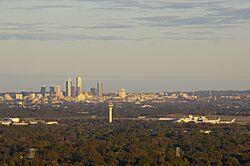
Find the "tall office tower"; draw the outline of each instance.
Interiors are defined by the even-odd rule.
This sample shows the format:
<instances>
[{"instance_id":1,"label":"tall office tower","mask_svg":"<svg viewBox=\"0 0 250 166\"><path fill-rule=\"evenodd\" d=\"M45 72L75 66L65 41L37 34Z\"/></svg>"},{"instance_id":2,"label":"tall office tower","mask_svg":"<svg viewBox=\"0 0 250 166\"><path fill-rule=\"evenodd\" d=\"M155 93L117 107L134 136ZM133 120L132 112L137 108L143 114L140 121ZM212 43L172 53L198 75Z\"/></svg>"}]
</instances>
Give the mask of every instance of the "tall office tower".
<instances>
[{"instance_id":1,"label":"tall office tower","mask_svg":"<svg viewBox=\"0 0 250 166\"><path fill-rule=\"evenodd\" d=\"M76 96L76 88L77 87L73 86L71 88L71 97L75 98Z\"/></svg>"},{"instance_id":2,"label":"tall office tower","mask_svg":"<svg viewBox=\"0 0 250 166\"><path fill-rule=\"evenodd\" d=\"M66 97L71 97L71 92L72 84L72 80L69 76L66 81Z\"/></svg>"},{"instance_id":3,"label":"tall office tower","mask_svg":"<svg viewBox=\"0 0 250 166\"><path fill-rule=\"evenodd\" d=\"M91 88L91 94L94 96L96 96L96 88Z\"/></svg>"},{"instance_id":4,"label":"tall office tower","mask_svg":"<svg viewBox=\"0 0 250 166\"><path fill-rule=\"evenodd\" d=\"M79 76L77 76L76 79L76 95L79 96L83 91L82 78Z\"/></svg>"},{"instance_id":5,"label":"tall office tower","mask_svg":"<svg viewBox=\"0 0 250 166\"><path fill-rule=\"evenodd\" d=\"M55 92L55 86L53 85L51 86L50 87L50 96L54 96Z\"/></svg>"},{"instance_id":6,"label":"tall office tower","mask_svg":"<svg viewBox=\"0 0 250 166\"><path fill-rule=\"evenodd\" d=\"M103 97L103 83L102 82L98 82L97 85L97 96L99 97Z\"/></svg>"},{"instance_id":7,"label":"tall office tower","mask_svg":"<svg viewBox=\"0 0 250 166\"><path fill-rule=\"evenodd\" d=\"M41 94L43 94L43 96L46 92L46 86L43 85L41 88Z\"/></svg>"},{"instance_id":8,"label":"tall office tower","mask_svg":"<svg viewBox=\"0 0 250 166\"><path fill-rule=\"evenodd\" d=\"M56 85L55 88L55 93L57 97L61 95L61 86L60 85Z\"/></svg>"}]
</instances>

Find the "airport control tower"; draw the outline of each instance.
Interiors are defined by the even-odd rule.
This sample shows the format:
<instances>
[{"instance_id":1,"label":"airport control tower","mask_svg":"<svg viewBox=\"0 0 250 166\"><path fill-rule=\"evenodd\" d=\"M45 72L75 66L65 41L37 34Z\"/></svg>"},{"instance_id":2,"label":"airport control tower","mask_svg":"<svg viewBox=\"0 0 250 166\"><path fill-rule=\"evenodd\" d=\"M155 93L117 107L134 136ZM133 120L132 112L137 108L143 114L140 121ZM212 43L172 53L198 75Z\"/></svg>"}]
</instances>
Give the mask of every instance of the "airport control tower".
<instances>
[{"instance_id":1,"label":"airport control tower","mask_svg":"<svg viewBox=\"0 0 250 166\"><path fill-rule=\"evenodd\" d=\"M113 105L112 103L109 103L109 123L112 123L113 119L112 115L113 117L112 113Z\"/></svg>"}]
</instances>

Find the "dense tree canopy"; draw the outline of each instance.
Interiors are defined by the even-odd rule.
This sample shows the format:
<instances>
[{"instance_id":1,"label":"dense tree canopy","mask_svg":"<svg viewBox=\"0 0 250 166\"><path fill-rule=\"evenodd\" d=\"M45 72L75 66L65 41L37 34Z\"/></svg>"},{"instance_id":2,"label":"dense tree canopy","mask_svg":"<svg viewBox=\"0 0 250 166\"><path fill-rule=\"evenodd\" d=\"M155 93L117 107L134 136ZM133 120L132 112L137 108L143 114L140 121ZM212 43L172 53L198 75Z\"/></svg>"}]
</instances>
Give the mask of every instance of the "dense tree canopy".
<instances>
[{"instance_id":1,"label":"dense tree canopy","mask_svg":"<svg viewBox=\"0 0 250 166\"><path fill-rule=\"evenodd\" d=\"M88 166L93 165L187 165L250 165L250 126L229 125L189 124L178 124L154 121L116 121L111 125L102 120L88 120L84 121L64 120L57 126L47 126L43 125L27 126L9 126L11 127L0 126L0 165L21 165L84 165ZM33 147L36 151L35 158L29 158L29 151ZM180 147L181 157L176 156L176 148ZM202 132L207 130L212 131L209 135Z\"/></svg>"}]
</instances>

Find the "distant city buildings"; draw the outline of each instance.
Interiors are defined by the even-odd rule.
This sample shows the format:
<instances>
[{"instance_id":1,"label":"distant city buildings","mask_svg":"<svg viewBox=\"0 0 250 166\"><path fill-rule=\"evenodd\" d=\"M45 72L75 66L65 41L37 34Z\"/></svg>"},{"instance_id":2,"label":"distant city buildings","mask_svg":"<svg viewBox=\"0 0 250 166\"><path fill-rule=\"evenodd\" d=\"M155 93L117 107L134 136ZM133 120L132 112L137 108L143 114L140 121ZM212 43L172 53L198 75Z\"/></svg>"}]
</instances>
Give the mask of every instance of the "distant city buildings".
<instances>
[{"instance_id":1,"label":"distant city buildings","mask_svg":"<svg viewBox=\"0 0 250 166\"><path fill-rule=\"evenodd\" d=\"M103 96L103 82L98 82L97 85L97 96L100 98L104 97Z\"/></svg>"},{"instance_id":2,"label":"distant city buildings","mask_svg":"<svg viewBox=\"0 0 250 166\"><path fill-rule=\"evenodd\" d=\"M46 86L42 85L44 86L42 86L40 91L42 95L45 95L46 91Z\"/></svg>"},{"instance_id":3,"label":"distant city buildings","mask_svg":"<svg viewBox=\"0 0 250 166\"><path fill-rule=\"evenodd\" d=\"M104 89L103 82L98 82L96 88L91 88L89 92L85 92L83 86L83 81L82 77L78 75L74 80L76 81L74 82L73 82L71 77L68 77L65 82L65 91L63 91L61 85L52 85L48 88L44 85L41 86L40 91L36 92L32 92L16 93L3 93L0 97L0 101L4 101L3 102L7 101L12 102L19 105L28 104L26 103L33 104L45 104L47 103L53 105L53 103L57 103L58 101L75 102L86 102L84 101L91 102L105 102L109 97L105 95L104 97ZM125 90L121 90L119 94L120 97L124 99L126 97L126 93Z\"/></svg>"},{"instance_id":4,"label":"distant city buildings","mask_svg":"<svg viewBox=\"0 0 250 166\"><path fill-rule=\"evenodd\" d=\"M96 96L96 88L91 88L91 94L94 96Z\"/></svg>"},{"instance_id":5,"label":"distant city buildings","mask_svg":"<svg viewBox=\"0 0 250 166\"><path fill-rule=\"evenodd\" d=\"M72 86L71 89L71 97L75 98L76 97L80 95L77 95L77 91L75 86Z\"/></svg>"},{"instance_id":6,"label":"distant city buildings","mask_svg":"<svg viewBox=\"0 0 250 166\"><path fill-rule=\"evenodd\" d=\"M70 77L66 81L65 91L62 92L61 85L51 86L50 85L49 92L46 92L46 87L42 85L41 92L19 93L3 93L0 97L0 101L7 102L14 102L19 105L28 104L26 103L33 104L44 104L48 103L49 104L58 103L59 101L74 102L85 102L94 103L110 101L114 102L130 102L138 104L145 102L161 103L163 102L175 100L194 100L198 99L198 96L189 95L192 93L177 92L179 93L169 93L167 96L166 93L127 93L125 89L121 89L116 93L109 93L105 95L103 93L103 82L97 82L97 88L91 88L89 92L83 92L77 95L79 92L76 87L77 86L72 86L73 84ZM78 89L81 89L81 79L78 78L78 83L74 84L78 86ZM230 99L241 99L237 97L230 97ZM225 95L220 98L225 98ZM144 105L147 106L148 104Z\"/></svg>"},{"instance_id":7,"label":"distant city buildings","mask_svg":"<svg viewBox=\"0 0 250 166\"><path fill-rule=\"evenodd\" d=\"M13 99L10 94L5 94L4 96L4 100L7 101L12 101Z\"/></svg>"},{"instance_id":8,"label":"distant city buildings","mask_svg":"<svg viewBox=\"0 0 250 166\"><path fill-rule=\"evenodd\" d=\"M149 103L160 103L176 101L185 102L195 100L199 100L202 98L199 92L194 93L192 92L173 92L165 93L167 92L157 93L127 93L125 89L121 89L115 93L108 93L104 95L104 86L102 81L98 82L95 87L91 88L90 91L84 91L83 84L83 80L81 76L78 76L72 81L71 77L68 77L65 82L66 84L65 88L62 88L61 85L52 85L49 87L49 91L46 90L46 86L42 85L40 91L36 92L9 93L4 93L0 94L0 103L12 103L16 105L31 105L42 104L57 105L61 102L76 102L97 103L101 103L110 102L114 103L125 102L129 103L142 104L141 108L152 108L154 105ZM247 98L236 94L232 95L216 95L215 91L212 98L208 90L203 96L203 98L213 102L217 102L221 99L240 100ZM249 100L250 95L247 97ZM61 89L65 89L64 91Z\"/></svg>"},{"instance_id":9,"label":"distant city buildings","mask_svg":"<svg viewBox=\"0 0 250 166\"><path fill-rule=\"evenodd\" d=\"M77 75L75 85L74 87L72 81L71 77L68 77L67 81L66 79L66 86L65 97L70 97L75 98L81 96L80 99L81 98L83 97L81 95L84 93L82 79L82 77L78 76Z\"/></svg>"},{"instance_id":10,"label":"distant city buildings","mask_svg":"<svg viewBox=\"0 0 250 166\"><path fill-rule=\"evenodd\" d=\"M50 94L52 97L55 93L55 86L53 85L51 86L50 87Z\"/></svg>"},{"instance_id":11,"label":"distant city buildings","mask_svg":"<svg viewBox=\"0 0 250 166\"><path fill-rule=\"evenodd\" d=\"M15 94L15 99L18 100L23 100L23 95L21 94Z\"/></svg>"},{"instance_id":12,"label":"distant city buildings","mask_svg":"<svg viewBox=\"0 0 250 166\"><path fill-rule=\"evenodd\" d=\"M71 77L68 77L66 81L66 95L65 93L66 97L71 97L72 81Z\"/></svg>"},{"instance_id":13,"label":"distant city buildings","mask_svg":"<svg viewBox=\"0 0 250 166\"><path fill-rule=\"evenodd\" d=\"M82 92L83 94L83 89L82 78L79 76L77 76L76 79L76 96L79 96Z\"/></svg>"},{"instance_id":14,"label":"distant city buildings","mask_svg":"<svg viewBox=\"0 0 250 166\"><path fill-rule=\"evenodd\" d=\"M60 85L56 85L55 88L55 93L57 97L61 95L62 95L61 92L61 86Z\"/></svg>"},{"instance_id":15,"label":"distant city buildings","mask_svg":"<svg viewBox=\"0 0 250 166\"><path fill-rule=\"evenodd\" d=\"M126 97L126 91L123 89L121 89L118 93L118 97L121 99L125 99Z\"/></svg>"}]
</instances>

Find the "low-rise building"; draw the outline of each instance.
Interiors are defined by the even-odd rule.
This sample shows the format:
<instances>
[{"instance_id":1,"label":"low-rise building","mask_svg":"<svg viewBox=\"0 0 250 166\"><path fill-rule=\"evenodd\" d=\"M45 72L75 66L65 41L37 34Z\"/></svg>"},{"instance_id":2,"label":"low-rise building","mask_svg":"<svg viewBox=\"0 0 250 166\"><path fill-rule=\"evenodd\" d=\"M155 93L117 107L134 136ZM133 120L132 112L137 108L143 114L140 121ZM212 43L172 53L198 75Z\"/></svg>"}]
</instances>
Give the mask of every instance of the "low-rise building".
<instances>
[{"instance_id":1,"label":"low-rise building","mask_svg":"<svg viewBox=\"0 0 250 166\"><path fill-rule=\"evenodd\" d=\"M10 120L14 123L19 123L20 119L21 118L9 118L9 120Z\"/></svg>"},{"instance_id":2,"label":"low-rise building","mask_svg":"<svg viewBox=\"0 0 250 166\"><path fill-rule=\"evenodd\" d=\"M18 100L23 100L23 95L21 94L15 94L15 99Z\"/></svg>"},{"instance_id":3,"label":"low-rise building","mask_svg":"<svg viewBox=\"0 0 250 166\"><path fill-rule=\"evenodd\" d=\"M12 121L8 119L9 120L0 120L0 124L3 125L10 126L12 122Z\"/></svg>"},{"instance_id":4,"label":"low-rise building","mask_svg":"<svg viewBox=\"0 0 250 166\"><path fill-rule=\"evenodd\" d=\"M29 124L25 122L20 122L18 123L12 123L12 125L19 126L27 126Z\"/></svg>"},{"instance_id":5,"label":"low-rise building","mask_svg":"<svg viewBox=\"0 0 250 166\"><path fill-rule=\"evenodd\" d=\"M47 124L45 125L58 125L58 122L54 121L50 121L45 123Z\"/></svg>"}]
</instances>

